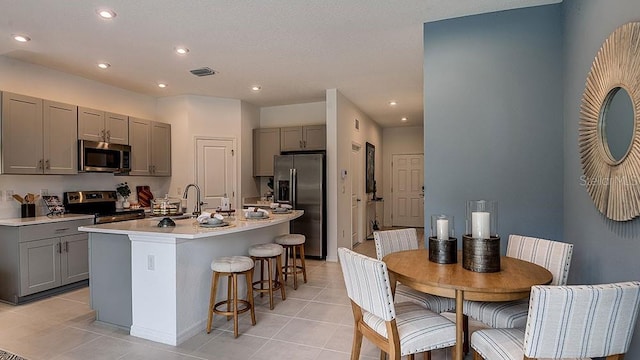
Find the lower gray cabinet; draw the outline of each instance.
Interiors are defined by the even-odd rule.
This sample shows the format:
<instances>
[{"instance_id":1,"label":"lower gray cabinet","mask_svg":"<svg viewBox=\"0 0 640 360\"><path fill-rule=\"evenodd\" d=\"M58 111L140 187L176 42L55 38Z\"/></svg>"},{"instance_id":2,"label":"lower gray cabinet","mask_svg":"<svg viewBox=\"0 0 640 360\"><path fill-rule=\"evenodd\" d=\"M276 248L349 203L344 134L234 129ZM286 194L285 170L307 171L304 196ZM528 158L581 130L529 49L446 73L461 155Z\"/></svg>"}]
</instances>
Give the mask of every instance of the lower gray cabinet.
<instances>
[{"instance_id":1,"label":"lower gray cabinet","mask_svg":"<svg viewBox=\"0 0 640 360\"><path fill-rule=\"evenodd\" d=\"M0 300L18 304L24 297L80 281L87 280L89 276L88 251L88 234L79 232L77 227L92 224L92 219L84 219L41 224L18 226L0 226L0 275L2 279L0 283Z\"/></svg>"}]
</instances>

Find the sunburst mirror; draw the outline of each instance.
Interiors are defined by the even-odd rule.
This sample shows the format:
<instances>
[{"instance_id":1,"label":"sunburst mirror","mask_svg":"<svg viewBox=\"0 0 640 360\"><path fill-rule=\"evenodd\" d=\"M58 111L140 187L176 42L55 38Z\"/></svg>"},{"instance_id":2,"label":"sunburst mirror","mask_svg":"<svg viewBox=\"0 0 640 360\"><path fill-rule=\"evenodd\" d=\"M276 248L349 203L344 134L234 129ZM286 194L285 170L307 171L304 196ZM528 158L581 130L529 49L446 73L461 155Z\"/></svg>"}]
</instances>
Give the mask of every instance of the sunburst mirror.
<instances>
[{"instance_id":1,"label":"sunburst mirror","mask_svg":"<svg viewBox=\"0 0 640 360\"><path fill-rule=\"evenodd\" d=\"M580 110L579 137L579 146L582 167L584 175L581 179L598 210L608 218L617 221L628 221L640 215L640 28L640 22L632 22L619 27L606 39L596 56L587 77Z\"/></svg>"}]
</instances>

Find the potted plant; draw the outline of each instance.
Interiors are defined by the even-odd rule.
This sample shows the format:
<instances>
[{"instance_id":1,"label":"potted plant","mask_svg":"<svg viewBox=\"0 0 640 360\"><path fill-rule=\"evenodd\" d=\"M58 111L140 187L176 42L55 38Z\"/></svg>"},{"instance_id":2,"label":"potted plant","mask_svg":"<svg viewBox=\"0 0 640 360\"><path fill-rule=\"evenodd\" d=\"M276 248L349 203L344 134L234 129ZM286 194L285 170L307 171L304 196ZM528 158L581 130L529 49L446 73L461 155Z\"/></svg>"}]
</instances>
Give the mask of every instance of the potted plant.
<instances>
[{"instance_id":1,"label":"potted plant","mask_svg":"<svg viewBox=\"0 0 640 360\"><path fill-rule=\"evenodd\" d=\"M119 183L116 188L117 193L123 198L122 207L125 208L129 208L130 206L128 199L131 193L131 191L126 181L122 183Z\"/></svg>"}]
</instances>

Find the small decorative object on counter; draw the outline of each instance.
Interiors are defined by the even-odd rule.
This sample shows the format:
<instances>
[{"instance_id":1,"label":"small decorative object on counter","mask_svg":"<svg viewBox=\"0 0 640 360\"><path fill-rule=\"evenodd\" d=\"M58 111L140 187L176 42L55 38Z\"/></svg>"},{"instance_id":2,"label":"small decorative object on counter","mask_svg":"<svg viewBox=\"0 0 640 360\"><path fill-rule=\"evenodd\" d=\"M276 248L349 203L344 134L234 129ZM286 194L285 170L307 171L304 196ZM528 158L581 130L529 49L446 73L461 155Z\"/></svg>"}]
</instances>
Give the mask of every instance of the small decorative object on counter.
<instances>
[{"instance_id":1,"label":"small decorative object on counter","mask_svg":"<svg viewBox=\"0 0 640 360\"><path fill-rule=\"evenodd\" d=\"M500 238L497 233L497 222L498 214L497 201L489 200L474 200L467 202L466 209L466 231L463 237L463 266L465 269L477 272L496 272L500 271Z\"/></svg>"},{"instance_id":2,"label":"small decorative object on counter","mask_svg":"<svg viewBox=\"0 0 640 360\"><path fill-rule=\"evenodd\" d=\"M428 239L428 243L429 255L429 261L442 264L452 264L457 262L457 238L455 237L454 216L443 214L431 215L431 235Z\"/></svg>"},{"instance_id":3,"label":"small decorative object on counter","mask_svg":"<svg viewBox=\"0 0 640 360\"><path fill-rule=\"evenodd\" d=\"M151 200L152 214L154 216L163 216L170 215L172 216L181 215L181 199L171 198L170 199L167 193L164 198Z\"/></svg>"},{"instance_id":4,"label":"small decorative object on counter","mask_svg":"<svg viewBox=\"0 0 640 360\"><path fill-rule=\"evenodd\" d=\"M128 199L131 193L131 191L126 181L122 183L119 183L116 188L116 192L123 198L122 206L123 208L128 209L130 206Z\"/></svg>"}]
</instances>

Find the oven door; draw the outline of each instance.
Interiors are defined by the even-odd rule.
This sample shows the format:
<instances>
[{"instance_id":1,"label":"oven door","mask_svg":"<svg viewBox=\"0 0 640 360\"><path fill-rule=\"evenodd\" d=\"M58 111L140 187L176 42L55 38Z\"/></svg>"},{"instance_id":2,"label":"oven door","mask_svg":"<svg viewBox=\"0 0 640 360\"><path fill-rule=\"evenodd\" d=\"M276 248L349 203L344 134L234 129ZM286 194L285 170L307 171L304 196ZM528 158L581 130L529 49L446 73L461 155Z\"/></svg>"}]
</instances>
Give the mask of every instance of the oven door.
<instances>
[{"instance_id":1,"label":"oven door","mask_svg":"<svg viewBox=\"0 0 640 360\"><path fill-rule=\"evenodd\" d=\"M84 140L79 140L78 145L78 155L79 153L78 166L80 172L96 172L125 173L130 171L130 155L131 147L127 145L113 144Z\"/></svg>"}]
</instances>

